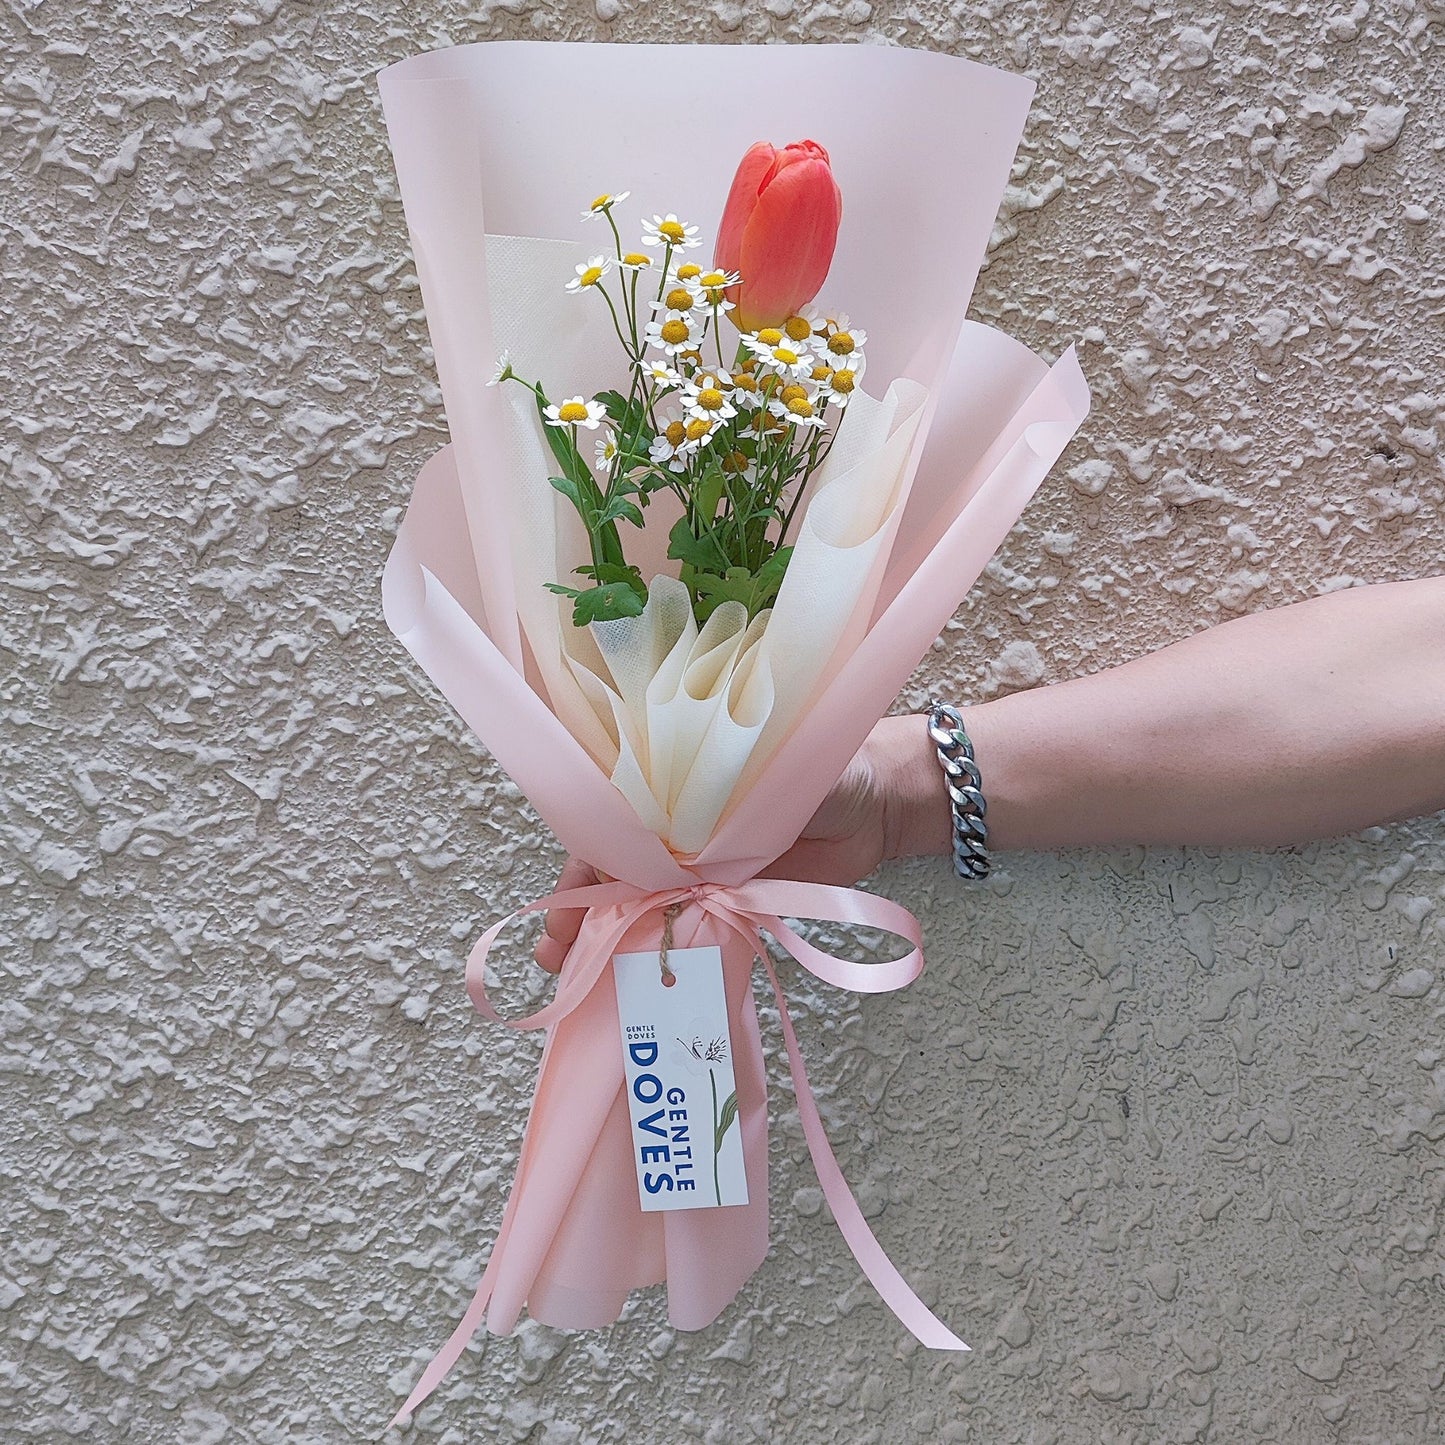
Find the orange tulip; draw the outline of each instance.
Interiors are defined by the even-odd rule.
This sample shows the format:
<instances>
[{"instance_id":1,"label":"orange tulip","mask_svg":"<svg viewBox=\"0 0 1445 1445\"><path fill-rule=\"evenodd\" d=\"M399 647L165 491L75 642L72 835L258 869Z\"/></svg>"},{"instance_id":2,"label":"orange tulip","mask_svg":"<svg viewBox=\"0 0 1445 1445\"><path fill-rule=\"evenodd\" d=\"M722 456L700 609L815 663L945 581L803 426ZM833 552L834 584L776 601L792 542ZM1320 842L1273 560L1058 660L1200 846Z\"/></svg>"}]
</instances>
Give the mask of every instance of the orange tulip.
<instances>
[{"instance_id":1,"label":"orange tulip","mask_svg":"<svg viewBox=\"0 0 1445 1445\"><path fill-rule=\"evenodd\" d=\"M742 280L725 293L737 308L730 314L742 331L780 324L814 298L824 282L832 260L842 213L842 200L824 147L805 139L778 150L765 141L750 147L736 173L719 227L715 258L717 269L737 272Z\"/></svg>"}]
</instances>

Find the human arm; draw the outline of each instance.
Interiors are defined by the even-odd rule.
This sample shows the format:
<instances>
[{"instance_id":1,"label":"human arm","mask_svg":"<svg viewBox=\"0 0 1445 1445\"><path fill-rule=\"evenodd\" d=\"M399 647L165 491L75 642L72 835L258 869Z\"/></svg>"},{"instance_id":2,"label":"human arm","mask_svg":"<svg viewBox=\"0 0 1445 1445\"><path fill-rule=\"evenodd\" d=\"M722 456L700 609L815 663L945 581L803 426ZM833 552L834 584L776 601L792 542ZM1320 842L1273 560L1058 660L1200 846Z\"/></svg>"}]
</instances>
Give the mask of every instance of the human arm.
<instances>
[{"instance_id":1,"label":"human arm","mask_svg":"<svg viewBox=\"0 0 1445 1445\"><path fill-rule=\"evenodd\" d=\"M1297 843L1445 809L1445 577L1346 590L1228 622L1115 668L967 708L964 719L982 776L991 850L1151 844L1257 847ZM941 771L922 717L889 716L878 723L793 848L766 871L773 876L851 885L889 858L950 852L950 821ZM577 915L553 912L537 957L544 967L558 967L577 926ZM573 860L564 872L561 887L593 880L589 868Z\"/></svg>"},{"instance_id":2,"label":"human arm","mask_svg":"<svg viewBox=\"0 0 1445 1445\"><path fill-rule=\"evenodd\" d=\"M991 848L1000 850L1148 844L1260 847L1297 843L1445 809L1445 577L1346 590L1228 622L1115 668L966 709L965 722L983 778ZM888 786L884 857L948 852L947 818L939 819L939 768L917 719L889 718L872 738Z\"/></svg>"}]
</instances>

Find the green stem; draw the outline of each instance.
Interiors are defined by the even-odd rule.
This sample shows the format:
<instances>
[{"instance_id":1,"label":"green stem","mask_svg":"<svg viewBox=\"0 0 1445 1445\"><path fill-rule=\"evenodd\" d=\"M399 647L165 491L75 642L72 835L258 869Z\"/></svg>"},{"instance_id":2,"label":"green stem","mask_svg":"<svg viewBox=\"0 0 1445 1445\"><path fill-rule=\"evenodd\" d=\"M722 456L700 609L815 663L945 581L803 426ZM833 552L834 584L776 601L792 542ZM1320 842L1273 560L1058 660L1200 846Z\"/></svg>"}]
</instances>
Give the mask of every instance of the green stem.
<instances>
[{"instance_id":1,"label":"green stem","mask_svg":"<svg viewBox=\"0 0 1445 1445\"><path fill-rule=\"evenodd\" d=\"M718 1126L720 1122L718 1111L715 1072L709 1068L709 1076L712 1094L713 1140L714 1165L713 1172L716 1202L720 1207L721 1203L719 1173L719 1160L720 1150L718 1136Z\"/></svg>"},{"instance_id":2,"label":"green stem","mask_svg":"<svg viewBox=\"0 0 1445 1445\"><path fill-rule=\"evenodd\" d=\"M602 296L607 305L613 321L615 330L620 342L630 361L637 362L639 358L635 347L630 345L623 333L616 309L605 287L599 281L595 288Z\"/></svg>"}]
</instances>

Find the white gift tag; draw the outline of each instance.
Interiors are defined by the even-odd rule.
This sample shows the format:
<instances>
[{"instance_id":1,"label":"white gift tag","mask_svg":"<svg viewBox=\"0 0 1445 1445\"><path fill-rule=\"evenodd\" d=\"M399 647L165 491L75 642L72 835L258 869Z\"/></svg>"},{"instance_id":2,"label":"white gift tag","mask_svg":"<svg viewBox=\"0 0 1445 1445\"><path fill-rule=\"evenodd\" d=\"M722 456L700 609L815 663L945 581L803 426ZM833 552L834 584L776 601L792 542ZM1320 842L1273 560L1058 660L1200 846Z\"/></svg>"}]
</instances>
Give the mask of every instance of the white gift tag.
<instances>
[{"instance_id":1,"label":"white gift tag","mask_svg":"<svg viewBox=\"0 0 1445 1445\"><path fill-rule=\"evenodd\" d=\"M644 1212L747 1204L748 1199L720 950L716 947L669 949L670 986L665 982L659 952L619 954L613 959L640 1203Z\"/></svg>"}]
</instances>

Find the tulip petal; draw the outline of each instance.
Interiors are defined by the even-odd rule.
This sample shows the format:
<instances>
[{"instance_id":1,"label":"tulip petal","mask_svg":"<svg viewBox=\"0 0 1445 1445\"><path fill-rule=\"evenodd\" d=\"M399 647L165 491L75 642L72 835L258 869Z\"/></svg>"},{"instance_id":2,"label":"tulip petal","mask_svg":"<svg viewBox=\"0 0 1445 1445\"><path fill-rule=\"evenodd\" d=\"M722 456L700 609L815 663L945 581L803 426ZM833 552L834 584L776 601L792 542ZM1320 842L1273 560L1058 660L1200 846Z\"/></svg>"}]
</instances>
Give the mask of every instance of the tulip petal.
<instances>
[{"instance_id":1,"label":"tulip petal","mask_svg":"<svg viewBox=\"0 0 1445 1445\"><path fill-rule=\"evenodd\" d=\"M736 267L744 279L738 290L738 325L747 330L781 322L815 297L826 278L832 259L842 212L841 194L827 162L805 154L785 159L758 197L743 231Z\"/></svg>"},{"instance_id":2,"label":"tulip petal","mask_svg":"<svg viewBox=\"0 0 1445 1445\"><path fill-rule=\"evenodd\" d=\"M761 140L750 147L741 161L731 186L718 231L714 260L715 268L727 271L738 271L743 232L765 182L773 169L778 153L772 145Z\"/></svg>"}]
</instances>

